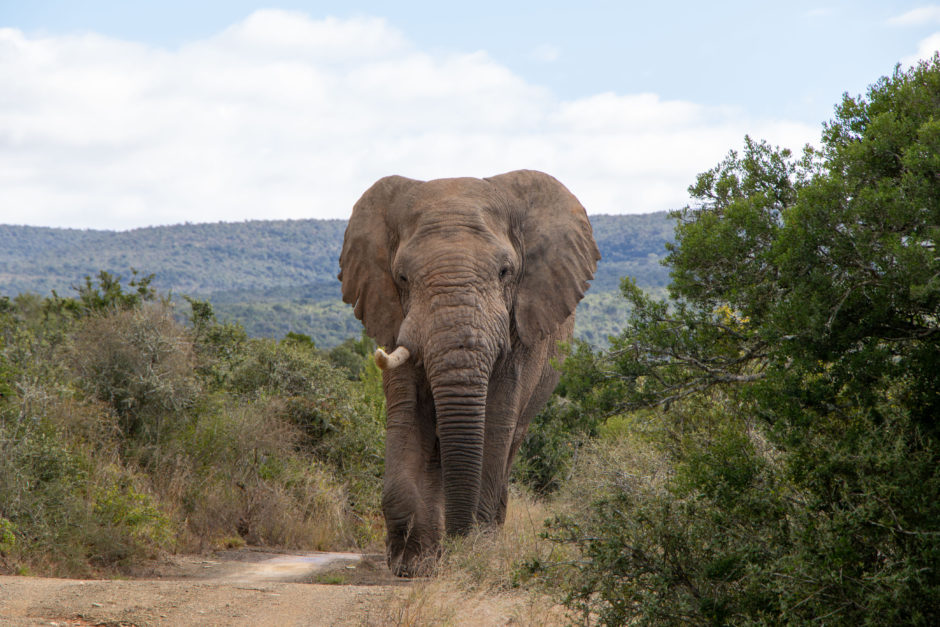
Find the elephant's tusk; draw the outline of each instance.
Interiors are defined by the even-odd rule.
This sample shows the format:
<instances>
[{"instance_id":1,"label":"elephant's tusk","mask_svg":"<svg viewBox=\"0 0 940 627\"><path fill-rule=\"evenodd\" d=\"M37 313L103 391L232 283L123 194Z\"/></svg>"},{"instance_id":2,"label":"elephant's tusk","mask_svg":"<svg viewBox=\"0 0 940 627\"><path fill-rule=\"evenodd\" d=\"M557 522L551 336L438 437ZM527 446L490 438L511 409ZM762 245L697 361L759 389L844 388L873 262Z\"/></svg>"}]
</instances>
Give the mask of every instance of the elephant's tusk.
<instances>
[{"instance_id":1,"label":"elephant's tusk","mask_svg":"<svg viewBox=\"0 0 940 627\"><path fill-rule=\"evenodd\" d=\"M375 353L375 361L380 370L393 369L399 366L409 358L410 354L409 350L403 346L398 346L391 354L387 354L382 348L378 348Z\"/></svg>"}]
</instances>

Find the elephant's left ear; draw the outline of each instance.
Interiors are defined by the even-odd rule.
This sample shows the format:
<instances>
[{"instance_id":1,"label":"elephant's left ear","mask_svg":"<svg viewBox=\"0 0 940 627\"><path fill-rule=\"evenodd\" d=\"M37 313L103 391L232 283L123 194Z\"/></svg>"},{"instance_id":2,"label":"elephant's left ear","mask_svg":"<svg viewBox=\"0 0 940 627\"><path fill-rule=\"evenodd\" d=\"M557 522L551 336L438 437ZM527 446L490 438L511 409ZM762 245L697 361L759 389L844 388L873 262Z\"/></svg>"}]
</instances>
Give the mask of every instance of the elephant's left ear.
<instances>
[{"instance_id":1,"label":"elephant's left ear","mask_svg":"<svg viewBox=\"0 0 940 627\"><path fill-rule=\"evenodd\" d=\"M600 256L585 209L570 191L555 178L540 172L521 170L486 179L509 195L524 251L524 266L516 296L515 320L520 339L527 345L531 345L543 337L556 331L572 313L586 291L593 276Z\"/></svg>"}]
</instances>

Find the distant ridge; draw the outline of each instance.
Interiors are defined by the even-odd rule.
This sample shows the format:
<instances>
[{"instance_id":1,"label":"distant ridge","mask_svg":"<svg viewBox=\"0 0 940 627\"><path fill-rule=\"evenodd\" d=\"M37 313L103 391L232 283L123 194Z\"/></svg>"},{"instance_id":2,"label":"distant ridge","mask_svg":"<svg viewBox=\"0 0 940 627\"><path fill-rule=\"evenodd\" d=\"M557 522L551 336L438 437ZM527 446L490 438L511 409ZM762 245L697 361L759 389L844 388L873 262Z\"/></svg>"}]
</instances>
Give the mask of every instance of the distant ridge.
<instances>
[{"instance_id":1,"label":"distant ridge","mask_svg":"<svg viewBox=\"0 0 940 627\"><path fill-rule=\"evenodd\" d=\"M114 231L0 225L0 295L13 296L22 293L73 295L72 287L103 270L128 279L131 268L155 276L153 284L159 292L209 299L219 313L241 322L255 335L283 336L284 329L303 331L321 324L320 318L330 318L331 329L319 329L318 343L331 344L360 331L348 307L339 305L338 258L347 221L310 219L183 224ZM672 239L672 223L665 212L636 215L596 215L590 217L602 257L590 294L615 291L622 276L631 274L641 286L658 287L665 285L669 275L659 262L665 254L664 244Z\"/></svg>"},{"instance_id":2,"label":"distant ridge","mask_svg":"<svg viewBox=\"0 0 940 627\"><path fill-rule=\"evenodd\" d=\"M26 291L48 294L52 289L62 292L102 269L125 277L131 267L155 275L155 285L161 290L208 295L220 291L281 287L304 283L335 281L337 260L346 223L342 220L282 220L227 223L190 224L141 228L127 231L107 231L0 225L0 293L15 294Z\"/></svg>"}]
</instances>

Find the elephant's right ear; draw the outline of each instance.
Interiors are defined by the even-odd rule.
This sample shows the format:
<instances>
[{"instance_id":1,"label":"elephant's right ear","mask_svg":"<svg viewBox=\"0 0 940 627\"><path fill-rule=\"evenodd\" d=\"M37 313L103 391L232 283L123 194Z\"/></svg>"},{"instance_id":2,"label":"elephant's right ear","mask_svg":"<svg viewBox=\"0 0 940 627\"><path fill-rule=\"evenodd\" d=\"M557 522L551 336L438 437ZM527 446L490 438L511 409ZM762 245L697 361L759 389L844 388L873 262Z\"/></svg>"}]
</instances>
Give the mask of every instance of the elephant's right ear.
<instances>
[{"instance_id":1,"label":"elephant's right ear","mask_svg":"<svg viewBox=\"0 0 940 627\"><path fill-rule=\"evenodd\" d=\"M354 313L363 324L367 333L381 346L394 347L403 316L398 291L391 276L390 267L394 243L390 241L393 231L388 223L387 216L389 207L420 181L398 176L389 176L379 180L367 190L355 205L345 233L343 246L339 262L341 270L338 277L342 284L342 297L345 302L354 306Z\"/></svg>"}]
</instances>

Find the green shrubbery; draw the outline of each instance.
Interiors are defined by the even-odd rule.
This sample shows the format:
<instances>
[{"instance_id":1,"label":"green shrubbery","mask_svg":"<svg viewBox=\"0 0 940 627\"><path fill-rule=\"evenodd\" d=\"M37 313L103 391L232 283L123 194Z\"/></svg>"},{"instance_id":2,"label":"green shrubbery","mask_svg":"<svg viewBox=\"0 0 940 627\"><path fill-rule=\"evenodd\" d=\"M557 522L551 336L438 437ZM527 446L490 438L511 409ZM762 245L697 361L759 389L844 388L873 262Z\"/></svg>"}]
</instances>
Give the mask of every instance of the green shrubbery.
<instances>
[{"instance_id":1,"label":"green shrubbery","mask_svg":"<svg viewBox=\"0 0 940 627\"><path fill-rule=\"evenodd\" d=\"M158 441L165 423L181 417L195 402L200 392L200 386L194 370L195 358L190 332L175 321L168 305L155 305L115 310L82 318L71 335L65 354L75 385L87 396L104 402L117 413L124 436L140 441Z\"/></svg>"},{"instance_id":2,"label":"green shrubbery","mask_svg":"<svg viewBox=\"0 0 940 627\"><path fill-rule=\"evenodd\" d=\"M117 277L102 272L95 284L89 279L75 298L21 296L0 302L0 559L0 570L76 574L122 566L164 550L197 549L239 543L315 548L335 548L372 545L382 536L377 507L381 482L384 404L378 370L346 358L356 373L335 366L310 343L293 336L281 341L249 339L238 326L218 324L208 303L193 300L190 326L176 322L169 305L149 289L150 277L133 280L127 293Z\"/></svg>"},{"instance_id":3,"label":"green shrubbery","mask_svg":"<svg viewBox=\"0 0 940 627\"><path fill-rule=\"evenodd\" d=\"M567 604L586 619L611 624L937 624L940 620L940 262L937 251L940 220L940 56L877 82L863 99L846 97L823 133L823 147L794 158L790 152L746 139L744 150L701 175L689 191L698 204L677 212L676 240L666 260L672 271L669 301L653 300L627 280L622 291L632 307L625 331L604 352L566 361L564 378L582 383L573 400L601 436L580 450L570 482L561 488L561 510L547 533L559 544L577 550L577 557L553 565L539 562L532 569L567 568ZM546 413L562 431L571 421Z\"/></svg>"},{"instance_id":4,"label":"green shrubbery","mask_svg":"<svg viewBox=\"0 0 940 627\"><path fill-rule=\"evenodd\" d=\"M591 409L595 405L590 393L590 382L584 378L584 365L594 358L588 343L576 341L567 351L566 367L562 369L562 375L553 396L545 407L531 421L527 435L520 448L517 460L513 468L513 478L537 495L547 496L556 492L570 476L572 464L581 446L592 438L597 436L602 417Z\"/></svg>"}]
</instances>

